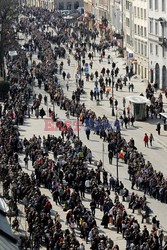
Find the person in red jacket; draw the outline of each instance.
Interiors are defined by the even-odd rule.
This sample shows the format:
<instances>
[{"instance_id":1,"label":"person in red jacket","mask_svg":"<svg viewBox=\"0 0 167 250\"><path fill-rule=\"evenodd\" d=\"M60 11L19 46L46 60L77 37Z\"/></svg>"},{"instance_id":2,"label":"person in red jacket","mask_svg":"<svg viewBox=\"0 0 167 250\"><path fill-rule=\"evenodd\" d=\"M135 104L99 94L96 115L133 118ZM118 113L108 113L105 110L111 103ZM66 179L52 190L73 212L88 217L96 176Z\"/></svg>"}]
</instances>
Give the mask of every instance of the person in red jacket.
<instances>
[{"instance_id":1,"label":"person in red jacket","mask_svg":"<svg viewBox=\"0 0 167 250\"><path fill-rule=\"evenodd\" d=\"M149 139L148 135L147 134L146 132L144 138L145 147L149 147L148 143Z\"/></svg>"},{"instance_id":2,"label":"person in red jacket","mask_svg":"<svg viewBox=\"0 0 167 250\"><path fill-rule=\"evenodd\" d=\"M48 213L50 213L50 211L52 208L52 206L49 200L47 200L45 204L45 211Z\"/></svg>"}]
</instances>

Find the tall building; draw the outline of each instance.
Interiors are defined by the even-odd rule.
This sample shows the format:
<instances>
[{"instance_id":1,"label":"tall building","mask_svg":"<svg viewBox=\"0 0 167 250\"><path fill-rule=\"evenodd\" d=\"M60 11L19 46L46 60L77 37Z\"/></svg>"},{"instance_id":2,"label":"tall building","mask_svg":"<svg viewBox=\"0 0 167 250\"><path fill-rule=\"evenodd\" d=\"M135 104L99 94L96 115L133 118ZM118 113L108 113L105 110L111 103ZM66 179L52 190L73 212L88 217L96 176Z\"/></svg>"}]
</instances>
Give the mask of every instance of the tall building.
<instances>
[{"instance_id":1,"label":"tall building","mask_svg":"<svg viewBox=\"0 0 167 250\"><path fill-rule=\"evenodd\" d=\"M134 57L134 21L133 4L133 0L128 0L124 1L124 11L123 22L124 32L124 46L126 49L126 54L127 64L130 64Z\"/></svg>"},{"instance_id":2,"label":"tall building","mask_svg":"<svg viewBox=\"0 0 167 250\"><path fill-rule=\"evenodd\" d=\"M148 36L149 40L149 78L150 82L156 84L158 88L162 89L166 89L167 87L167 33L167 0L149 0L148 3L148 10L149 16L148 20L149 24L149 32Z\"/></svg>"},{"instance_id":3,"label":"tall building","mask_svg":"<svg viewBox=\"0 0 167 250\"><path fill-rule=\"evenodd\" d=\"M125 12L124 19L124 27L125 45L127 53L126 54L127 60L127 64L133 64L133 71L143 79L148 79L148 19L147 4L147 0L126 0L124 7Z\"/></svg>"},{"instance_id":4,"label":"tall building","mask_svg":"<svg viewBox=\"0 0 167 250\"><path fill-rule=\"evenodd\" d=\"M117 43L119 47L123 47L123 40L124 36L123 31L124 31L123 26L124 25L123 21L124 9L123 0L111 0L110 3L110 11L109 16L110 14L109 22L110 28L111 26L112 35L113 39L115 37L117 39Z\"/></svg>"},{"instance_id":5,"label":"tall building","mask_svg":"<svg viewBox=\"0 0 167 250\"><path fill-rule=\"evenodd\" d=\"M111 12L110 16L111 20L112 31L117 34L121 34L122 36L123 32L123 0L111 0L110 3L110 8Z\"/></svg>"},{"instance_id":6,"label":"tall building","mask_svg":"<svg viewBox=\"0 0 167 250\"><path fill-rule=\"evenodd\" d=\"M134 45L133 43L134 49L134 57L135 61L134 68L135 73L141 77L143 79L148 79L148 17L147 4L147 0L134 0L133 4L134 20L134 25L133 29L134 35Z\"/></svg>"}]
</instances>

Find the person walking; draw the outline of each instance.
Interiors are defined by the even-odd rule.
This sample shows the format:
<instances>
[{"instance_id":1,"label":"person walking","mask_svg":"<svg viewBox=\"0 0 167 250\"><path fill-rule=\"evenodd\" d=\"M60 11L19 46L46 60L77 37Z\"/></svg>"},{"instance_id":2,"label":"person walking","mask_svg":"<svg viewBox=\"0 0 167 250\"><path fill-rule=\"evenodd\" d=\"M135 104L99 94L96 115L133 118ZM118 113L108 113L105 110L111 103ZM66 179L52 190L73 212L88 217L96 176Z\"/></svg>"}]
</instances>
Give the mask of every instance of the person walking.
<instances>
[{"instance_id":1,"label":"person walking","mask_svg":"<svg viewBox=\"0 0 167 250\"><path fill-rule=\"evenodd\" d=\"M113 154L112 150L110 150L108 154L109 162L109 164L112 164Z\"/></svg>"},{"instance_id":2,"label":"person walking","mask_svg":"<svg viewBox=\"0 0 167 250\"><path fill-rule=\"evenodd\" d=\"M24 160L25 164L25 168L28 169L28 163L29 159L28 156L25 156Z\"/></svg>"},{"instance_id":3,"label":"person walking","mask_svg":"<svg viewBox=\"0 0 167 250\"><path fill-rule=\"evenodd\" d=\"M161 125L158 121L156 131L158 131L158 135L160 135Z\"/></svg>"},{"instance_id":4,"label":"person walking","mask_svg":"<svg viewBox=\"0 0 167 250\"><path fill-rule=\"evenodd\" d=\"M89 140L90 134L90 128L88 126L86 129L86 135L88 140Z\"/></svg>"},{"instance_id":5,"label":"person walking","mask_svg":"<svg viewBox=\"0 0 167 250\"><path fill-rule=\"evenodd\" d=\"M46 114L43 108L42 107L39 113L42 119L43 119L43 118Z\"/></svg>"},{"instance_id":6,"label":"person walking","mask_svg":"<svg viewBox=\"0 0 167 250\"><path fill-rule=\"evenodd\" d=\"M66 88L68 92L69 89L69 85L67 81Z\"/></svg>"},{"instance_id":7,"label":"person walking","mask_svg":"<svg viewBox=\"0 0 167 250\"><path fill-rule=\"evenodd\" d=\"M149 139L148 135L147 134L146 132L144 138L145 147L149 147L148 143Z\"/></svg>"},{"instance_id":8,"label":"person walking","mask_svg":"<svg viewBox=\"0 0 167 250\"><path fill-rule=\"evenodd\" d=\"M133 125L134 127L134 123L135 119L133 115L132 115L130 119L132 127Z\"/></svg>"},{"instance_id":9,"label":"person walking","mask_svg":"<svg viewBox=\"0 0 167 250\"><path fill-rule=\"evenodd\" d=\"M151 133L149 138L150 144L151 147L152 145L152 143L154 140L153 134Z\"/></svg>"},{"instance_id":10,"label":"person walking","mask_svg":"<svg viewBox=\"0 0 167 250\"><path fill-rule=\"evenodd\" d=\"M90 202L90 206L91 210L93 216L95 216L96 204L95 200L93 200Z\"/></svg>"},{"instance_id":11,"label":"person walking","mask_svg":"<svg viewBox=\"0 0 167 250\"><path fill-rule=\"evenodd\" d=\"M66 76L66 72L64 71L63 70L62 77L63 75L63 80L65 80Z\"/></svg>"},{"instance_id":12,"label":"person walking","mask_svg":"<svg viewBox=\"0 0 167 250\"><path fill-rule=\"evenodd\" d=\"M125 97L123 97L123 98L123 106L125 109L126 101Z\"/></svg>"},{"instance_id":13,"label":"person walking","mask_svg":"<svg viewBox=\"0 0 167 250\"><path fill-rule=\"evenodd\" d=\"M44 99L44 104L47 105L47 96L45 94Z\"/></svg>"}]
</instances>

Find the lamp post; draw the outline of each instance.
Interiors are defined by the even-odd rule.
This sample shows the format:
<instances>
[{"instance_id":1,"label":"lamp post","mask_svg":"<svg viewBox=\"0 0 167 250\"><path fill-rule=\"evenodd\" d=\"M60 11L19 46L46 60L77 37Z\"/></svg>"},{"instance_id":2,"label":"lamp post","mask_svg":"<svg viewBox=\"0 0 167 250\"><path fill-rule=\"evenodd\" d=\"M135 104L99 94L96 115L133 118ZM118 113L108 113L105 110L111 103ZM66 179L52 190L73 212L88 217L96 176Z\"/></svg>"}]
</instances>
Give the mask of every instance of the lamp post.
<instances>
[{"instance_id":1,"label":"lamp post","mask_svg":"<svg viewBox=\"0 0 167 250\"><path fill-rule=\"evenodd\" d=\"M119 176L118 165L119 161L118 154L119 153L118 146L118 134L116 134L116 172L117 184L119 184ZM117 133L117 132L116 131L116 133Z\"/></svg>"},{"instance_id":2,"label":"lamp post","mask_svg":"<svg viewBox=\"0 0 167 250\"><path fill-rule=\"evenodd\" d=\"M114 76L112 76L112 97L113 101L112 106L112 116L115 116L114 107Z\"/></svg>"},{"instance_id":3,"label":"lamp post","mask_svg":"<svg viewBox=\"0 0 167 250\"><path fill-rule=\"evenodd\" d=\"M3 58L2 51L2 46L1 48L2 44L2 24L0 24L0 78L2 75L2 56Z\"/></svg>"},{"instance_id":4,"label":"lamp post","mask_svg":"<svg viewBox=\"0 0 167 250\"><path fill-rule=\"evenodd\" d=\"M80 75L80 81L82 77L81 70L81 55L82 54L78 53L78 68Z\"/></svg>"},{"instance_id":5,"label":"lamp post","mask_svg":"<svg viewBox=\"0 0 167 250\"><path fill-rule=\"evenodd\" d=\"M77 107L76 111L77 119L77 126L78 138L79 140L79 121L80 111L78 107Z\"/></svg>"}]
</instances>

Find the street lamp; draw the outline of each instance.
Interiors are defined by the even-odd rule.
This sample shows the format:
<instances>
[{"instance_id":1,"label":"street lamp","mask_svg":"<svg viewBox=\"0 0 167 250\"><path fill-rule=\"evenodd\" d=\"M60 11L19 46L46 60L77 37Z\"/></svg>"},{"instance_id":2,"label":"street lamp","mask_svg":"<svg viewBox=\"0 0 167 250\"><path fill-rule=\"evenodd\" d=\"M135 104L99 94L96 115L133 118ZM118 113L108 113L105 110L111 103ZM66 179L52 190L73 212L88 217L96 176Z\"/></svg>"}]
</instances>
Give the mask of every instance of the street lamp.
<instances>
[{"instance_id":1,"label":"street lamp","mask_svg":"<svg viewBox=\"0 0 167 250\"><path fill-rule=\"evenodd\" d=\"M113 101L112 106L112 116L115 116L114 107L114 76L112 74L112 97Z\"/></svg>"},{"instance_id":2,"label":"street lamp","mask_svg":"<svg viewBox=\"0 0 167 250\"><path fill-rule=\"evenodd\" d=\"M2 76L2 47L1 49L2 43L1 45L2 37L2 24L0 24L0 76Z\"/></svg>"},{"instance_id":3,"label":"street lamp","mask_svg":"<svg viewBox=\"0 0 167 250\"><path fill-rule=\"evenodd\" d=\"M119 151L118 146L118 135L116 130L116 171L117 185L119 184L119 174L118 167L119 159L118 155Z\"/></svg>"},{"instance_id":4,"label":"street lamp","mask_svg":"<svg viewBox=\"0 0 167 250\"><path fill-rule=\"evenodd\" d=\"M77 126L78 138L79 140L79 121L80 111L78 107L77 107L76 111L77 119Z\"/></svg>"},{"instance_id":5,"label":"street lamp","mask_svg":"<svg viewBox=\"0 0 167 250\"><path fill-rule=\"evenodd\" d=\"M81 70L81 55L78 51L78 68L80 75L80 81L82 77Z\"/></svg>"}]
</instances>

